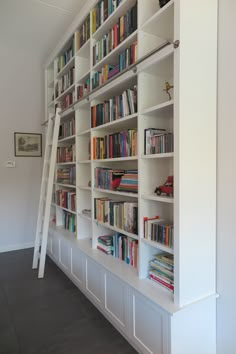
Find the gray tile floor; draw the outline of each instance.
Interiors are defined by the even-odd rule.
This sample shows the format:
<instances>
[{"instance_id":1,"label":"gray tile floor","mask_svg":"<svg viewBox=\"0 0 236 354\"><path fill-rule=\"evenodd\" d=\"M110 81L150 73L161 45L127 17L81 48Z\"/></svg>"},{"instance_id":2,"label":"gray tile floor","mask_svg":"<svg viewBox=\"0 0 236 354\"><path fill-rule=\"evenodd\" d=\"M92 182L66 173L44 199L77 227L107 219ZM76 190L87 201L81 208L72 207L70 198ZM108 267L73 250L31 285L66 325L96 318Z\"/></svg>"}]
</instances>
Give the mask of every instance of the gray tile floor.
<instances>
[{"instance_id":1,"label":"gray tile floor","mask_svg":"<svg viewBox=\"0 0 236 354\"><path fill-rule=\"evenodd\" d=\"M45 279L37 280L37 272L31 269L33 250L26 250L4 253L0 254L0 354L91 354L135 354L136 352L116 330L75 286L51 260L47 259Z\"/></svg>"}]
</instances>

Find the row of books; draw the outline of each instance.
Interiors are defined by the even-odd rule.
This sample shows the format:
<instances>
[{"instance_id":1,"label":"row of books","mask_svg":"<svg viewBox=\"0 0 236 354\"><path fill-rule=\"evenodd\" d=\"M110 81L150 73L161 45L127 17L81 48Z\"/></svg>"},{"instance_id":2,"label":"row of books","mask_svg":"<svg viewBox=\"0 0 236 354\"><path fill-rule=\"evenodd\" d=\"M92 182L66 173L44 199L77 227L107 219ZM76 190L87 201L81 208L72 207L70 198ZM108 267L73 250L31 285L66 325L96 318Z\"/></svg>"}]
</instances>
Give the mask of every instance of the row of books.
<instances>
[{"instance_id":1,"label":"row of books","mask_svg":"<svg viewBox=\"0 0 236 354\"><path fill-rule=\"evenodd\" d=\"M57 190L55 194L56 203L57 205L70 210L72 211L76 211L76 194L74 191L64 190Z\"/></svg>"},{"instance_id":2,"label":"row of books","mask_svg":"<svg viewBox=\"0 0 236 354\"><path fill-rule=\"evenodd\" d=\"M138 260L138 241L128 237L120 233L116 233L113 235L108 235L100 236L98 237L98 241L97 248L106 254L111 255L125 262L129 265L135 268L137 268Z\"/></svg>"},{"instance_id":3,"label":"row of books","mask_svg":"<svg viewBox=\"0 0 236 354\"><path fill-rule=\"evenodd\" d=\"M56 98L59 96L75 82L75 68L73 67L74 68L70 68L67 73L62 76L56 83L55 88L55 96Z\"/></svg>"},{"instance_id":4,"label":"row of books","mask_svg":"<svg viewBox=\"0 0 236 354\"><path fill-rule=\"evenodd\" d=\"M149 269L149 278L153 281L159 284L172 292L174 292L174 255L163 252L154 256L154 257L149 263L150 268Z\"/></svg>"},{"instance_id":5,"label":"row of books","mask_svg":"<svg viewBox=\"0 0 236 354\"><path fill-rule=\"evenodd\" d=\"M76 215L70 213L66 211L63 211L63 225L65 229L71 232L75 233L76 231Z\"/></svg>"},{"instance_id":6,"label":"row of books","mask_svg":"<svg viewBox=\"0 0 236 354\"><path fill-rule=\"evenodd\" d=\"M57 147L57 160L56 158L57 163L59 163L74 162L76 159L76 151L75 144L72 144L72 145L64 147Z\"/></svg>"},{"instance_id":7,"label":"row of books","mask_svg":"<svg viewBox=\"0 0 236 354\"><path fill-rule=\"evenodd\" d=\"M75 185L76 183L76 167L74 166L68 166L70 167L58 168L57 171L57 183L72 185Z\"/></svg>"},{"instance_id":8,"label":"row of books","mask_svg":"<svg viewBox=\"0 0 236 354\"><path fill-rule=\"evenodd\" d=\"M93 128L127 116L128 116L137 112L137 88L135 85L132 89L130 88L122 92L122 94L117 96L113 96L112 98L101 103L91 107L91 127Z\"/></svg>"},{"instance_id":9,"label":"row of books","mask_svg":"<svg viewBox=\"0 0 236 354\"><path fill-rule=\"evenodd\" d=\"M56 59L56 61L57 73L61 73L60 72L67 63L71 60L74 55L74 43L71 43L70 47L66 50L59 56Z\"/></svg>"},{"instance_id":10,"label":"row of books","mask_svg":"<svg viewBox=\"0 0 236 354\"><path fill-rule=\"evenodd\" d=\"M156 217L152 218L144 218L144 238L150 240L161 243L162 244L166 246L171 248L173 247L174 239L174 228L173 223L167 222L162 220L161 221L157 215Z\"/></svg>"},{"instance_id":11,"label":"row of books","mask_svg":"<svg viewBox=\"0 0 236 354\"><path fill-rule=\"evenodd\" d=\"M124 157L137 156L137 129L130 129L127 131L123 131L116 133L111 134L104 137L93 137L93 160L100 159L115 158Z\"/></svg>"},{"instance_id":12,"label":"row of books","mask_svg":"<svg viewBox=\"0 0 236 354\"><path fill-rule=\"evenodd\" d=\"M60 124L59 131L59 140L68 137L75 135L75 117L72 117L72 118L65 121Z\"/></svg>"},{"instance_id":13,"label":"row of books","mask_svg":"<svg viewBox=\"0 0 236 354\"><path fill-rule=\"evenodd\" d=\"M94 201L95 219L103 223L106 223L110 225L121 229L137 235L138 233L138 204L129 202L119 201L112 200L108 198L95 198Z\"/></svg>"},{"instance_id":14,"label":"row of books","mask_svg":"<svg viewBox=\"0 0 236 354\"><path fill-rule=\"evenodd\" d=\"M75 32L74 37L74 42L75 54L90 38L90 16L89 14L81 26L78 31Z\"/></svg>"},{"instance_id":15,"label":"row of books","mask_svg":"<svg viewBox=\"0 0 236 354\"><path fill-rule=\"evenodd\" d=\"M105 64L101 71L94 73L92 79L92 88L94 89L100 86L110 79L114 77L128 67L133 64L137 61L137 41L119 55L119 63L115 65L113 65Z\"/></svg>"},{"instance_id":16,"label":"row of books","mask_svg":"<svg viewBox=\"0 0 236 354\"><path fill-rule=\"evenodd\" d=\"M78 100L83 98L84 96L90 92L90 78L88 78L85 83L81 84L77 87L77 98Z\"/></svg>"},{"instance_id":17,"label":"row of books","mask_svg":"<svg viewBox=\"0 0 236 354\"><path fill-rule=\"evenodd\" d=\"M113 50L122 42L134 32L137 28L137 3L133 8L129 9L126 15L120 17L118 21L109 32L104 35L93 47L93 65L96 65L100 61Z\"/></svg>"},{"instance_id":18,"label":"row of books","mask_svg":"<svg viewBox=\"0 0 236 354\"><path fill-rule=\"evenodd\" d=\"M169 132L165 129L153 128L149 128L144 130L144 151L146 155L152 154L173 152L174 150L174 138L173 133Z\"/></svg>"},{"instance_id":19,"label":"row of books","mask_svg":"<svg viewBox=\"0 0 236 354\"><path fill-rule=\"evenodd\" d=\"M118 7L122 0L101 0L103 1L99 1L95 8L91 11L92 27L92 33L95 33L96 31L116 9Z\"/></svg>"},{"instance_id":20,"label":"row of books","mask_svg":"<svg viewBox=\"0 0 236 354\"><path fill-rule=\"evenodd\" d=\"M76 99L75 98L75 90L72 90L74 91L67 94L64 96L63 97L60 101L60 106L62 110L66 109L67 108L74 103Z\"/></svg>"},{"instance_id":21,"label":"row of books","mask_svg":"<svg viewBox=\"0 0 236 354\"><path fill-rule=\"evenodd\" d=\"M117 169L113 169L108 167L97 167L96 166L94 175L95 179L94 186L97 188L112 190L124 191L129 192L137 192L138 190L138 171L137 169L131 170Z\"/></svg>"}]
</instances>

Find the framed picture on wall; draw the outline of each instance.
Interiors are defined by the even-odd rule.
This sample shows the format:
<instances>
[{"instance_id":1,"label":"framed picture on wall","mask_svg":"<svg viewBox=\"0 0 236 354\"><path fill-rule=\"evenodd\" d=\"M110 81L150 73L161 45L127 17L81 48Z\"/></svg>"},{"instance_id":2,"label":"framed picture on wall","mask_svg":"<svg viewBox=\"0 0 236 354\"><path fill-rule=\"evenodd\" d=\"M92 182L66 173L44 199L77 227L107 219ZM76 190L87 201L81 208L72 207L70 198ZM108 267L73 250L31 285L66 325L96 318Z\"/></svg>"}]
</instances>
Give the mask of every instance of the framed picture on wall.
<instances>
[{"instance_id":1,"label":"framed picture on wall","mask_svg":"<svg viewBox=\"0 0 236 354\"><path fill-rule=\"evenodd\" d=\"M30 133L15 132L14 134L14 138L15 156L20 157L41 157L42 155L42 134Z\"/></svg>"}]
</instances>

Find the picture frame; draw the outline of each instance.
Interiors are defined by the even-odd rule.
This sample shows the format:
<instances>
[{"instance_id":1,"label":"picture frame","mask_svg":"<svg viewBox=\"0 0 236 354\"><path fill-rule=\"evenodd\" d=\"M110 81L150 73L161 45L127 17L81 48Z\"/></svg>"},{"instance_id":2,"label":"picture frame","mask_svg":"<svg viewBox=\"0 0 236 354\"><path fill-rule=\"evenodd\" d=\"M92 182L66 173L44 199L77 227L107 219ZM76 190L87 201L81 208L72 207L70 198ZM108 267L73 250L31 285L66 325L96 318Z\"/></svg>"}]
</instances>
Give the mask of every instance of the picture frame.
<instances>
[{"instance_id":1,"label":"picture frame","mask_svg":"<svg viewBox=\"0 0 236 354\"><path fill-rule=\"evenodd\" d=\"M15 156L18 157L42 157L42 134L32 133L15 132L14 135L14 144Z\"/></svg>"}]
</instances>

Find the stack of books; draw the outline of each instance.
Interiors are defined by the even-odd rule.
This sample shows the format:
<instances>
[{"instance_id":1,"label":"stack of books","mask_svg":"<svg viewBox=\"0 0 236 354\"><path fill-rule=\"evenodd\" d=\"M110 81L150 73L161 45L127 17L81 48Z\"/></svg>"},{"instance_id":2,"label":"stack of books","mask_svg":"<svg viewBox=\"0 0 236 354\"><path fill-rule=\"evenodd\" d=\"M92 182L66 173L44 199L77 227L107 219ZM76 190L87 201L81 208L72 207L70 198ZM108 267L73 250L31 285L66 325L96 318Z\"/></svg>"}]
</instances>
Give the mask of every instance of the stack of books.
<instances>
[{"instance_id":1,"label":"stack of books","mask_svg":"<svg viewBox=\"0 0 236 354\"><path fill-rule=\"evenodd\" d=\"M153 281L161 285L172 292L174 292L174 256L171 254L165 253L161 253L156 255L155 256L149 263L150 267L149 272L149 278Z\"/></svg>"},{"instance_id":2,"label":"stack of books","mask_svg":"<svg viewBox=\"0 0 236 354\"><path fill-rule=\"evenodd\" d=\"M117 189L117 190L125 192L129 192L136 193L138 192L138 170L136 169L132 169L134 170L126 170L121 179L120 183Z\"/></svg>"},{"instance_id":3,"label":"stack of books","mask_svg":"<svg viewBox=\"0 0 236 354\"><path fill-rule=\"evenodd\" d=\"M174 239L174 227L172 222L168 222L164 220L160 220L158 216L156 216L152 218L145 217L144 220L144 238L148 240L154 241L162 244L166 246L171 248L173 247Z\"/></svg>"},{"instance_id":4,"label":"stack of books","mask_svg":"<svg viewBox=\"0 0 236 354\"><path fill-rule=\"evenodd\" d=\"M57 183L72 185L75 185L76 183L76 170L75 166L71 166L69 167L61 168L57 170Z\"/></svg>"},{"instance_id":5,"label":"stack of books","mask_svg":"<svg viewBox=\"0 0 236 354\"><path fill-rule=\"evenodd\" d=\"M95 187L98 188L112 190L116 189L120 184L121 178L124 174L126 170L120 169L114 169L107 167L96 167L94 177L95 175Z\"/></svg>"},{"instance_id":6,"label":"stack of books","mask_svg":"<svg viewBox=\"0 0 236 354\"><path fill-rule=\"evenodd\" d=\"M169 132L165 129L155 128L149 128L144 130L144 151L145 155L162 153L166 153L173 152L174 150L174 144L173 133Z\"/></svg>"},{"instance_id":7,"label":"stack of books","mask_svg":"<svg viewBox=\"0 0 236 354\"><path fill-rule=\"evenodd\" d=\"M65 147L58 147L57 150L57 163L62 163L71 162L75 161L75 144Z\"/></svg>"},{"instance_id":8,"label":"stack of books","mask_svg":"<svg viewBox=\"0 0 236 354\"><path fill-rule=\"evenodd\" d=\"M113 254L113 236L111 235L106 235L102 236L99 236L98 239L97 249L98 249L105 253L106 254Z\"/></svg>"}]
</instances>

